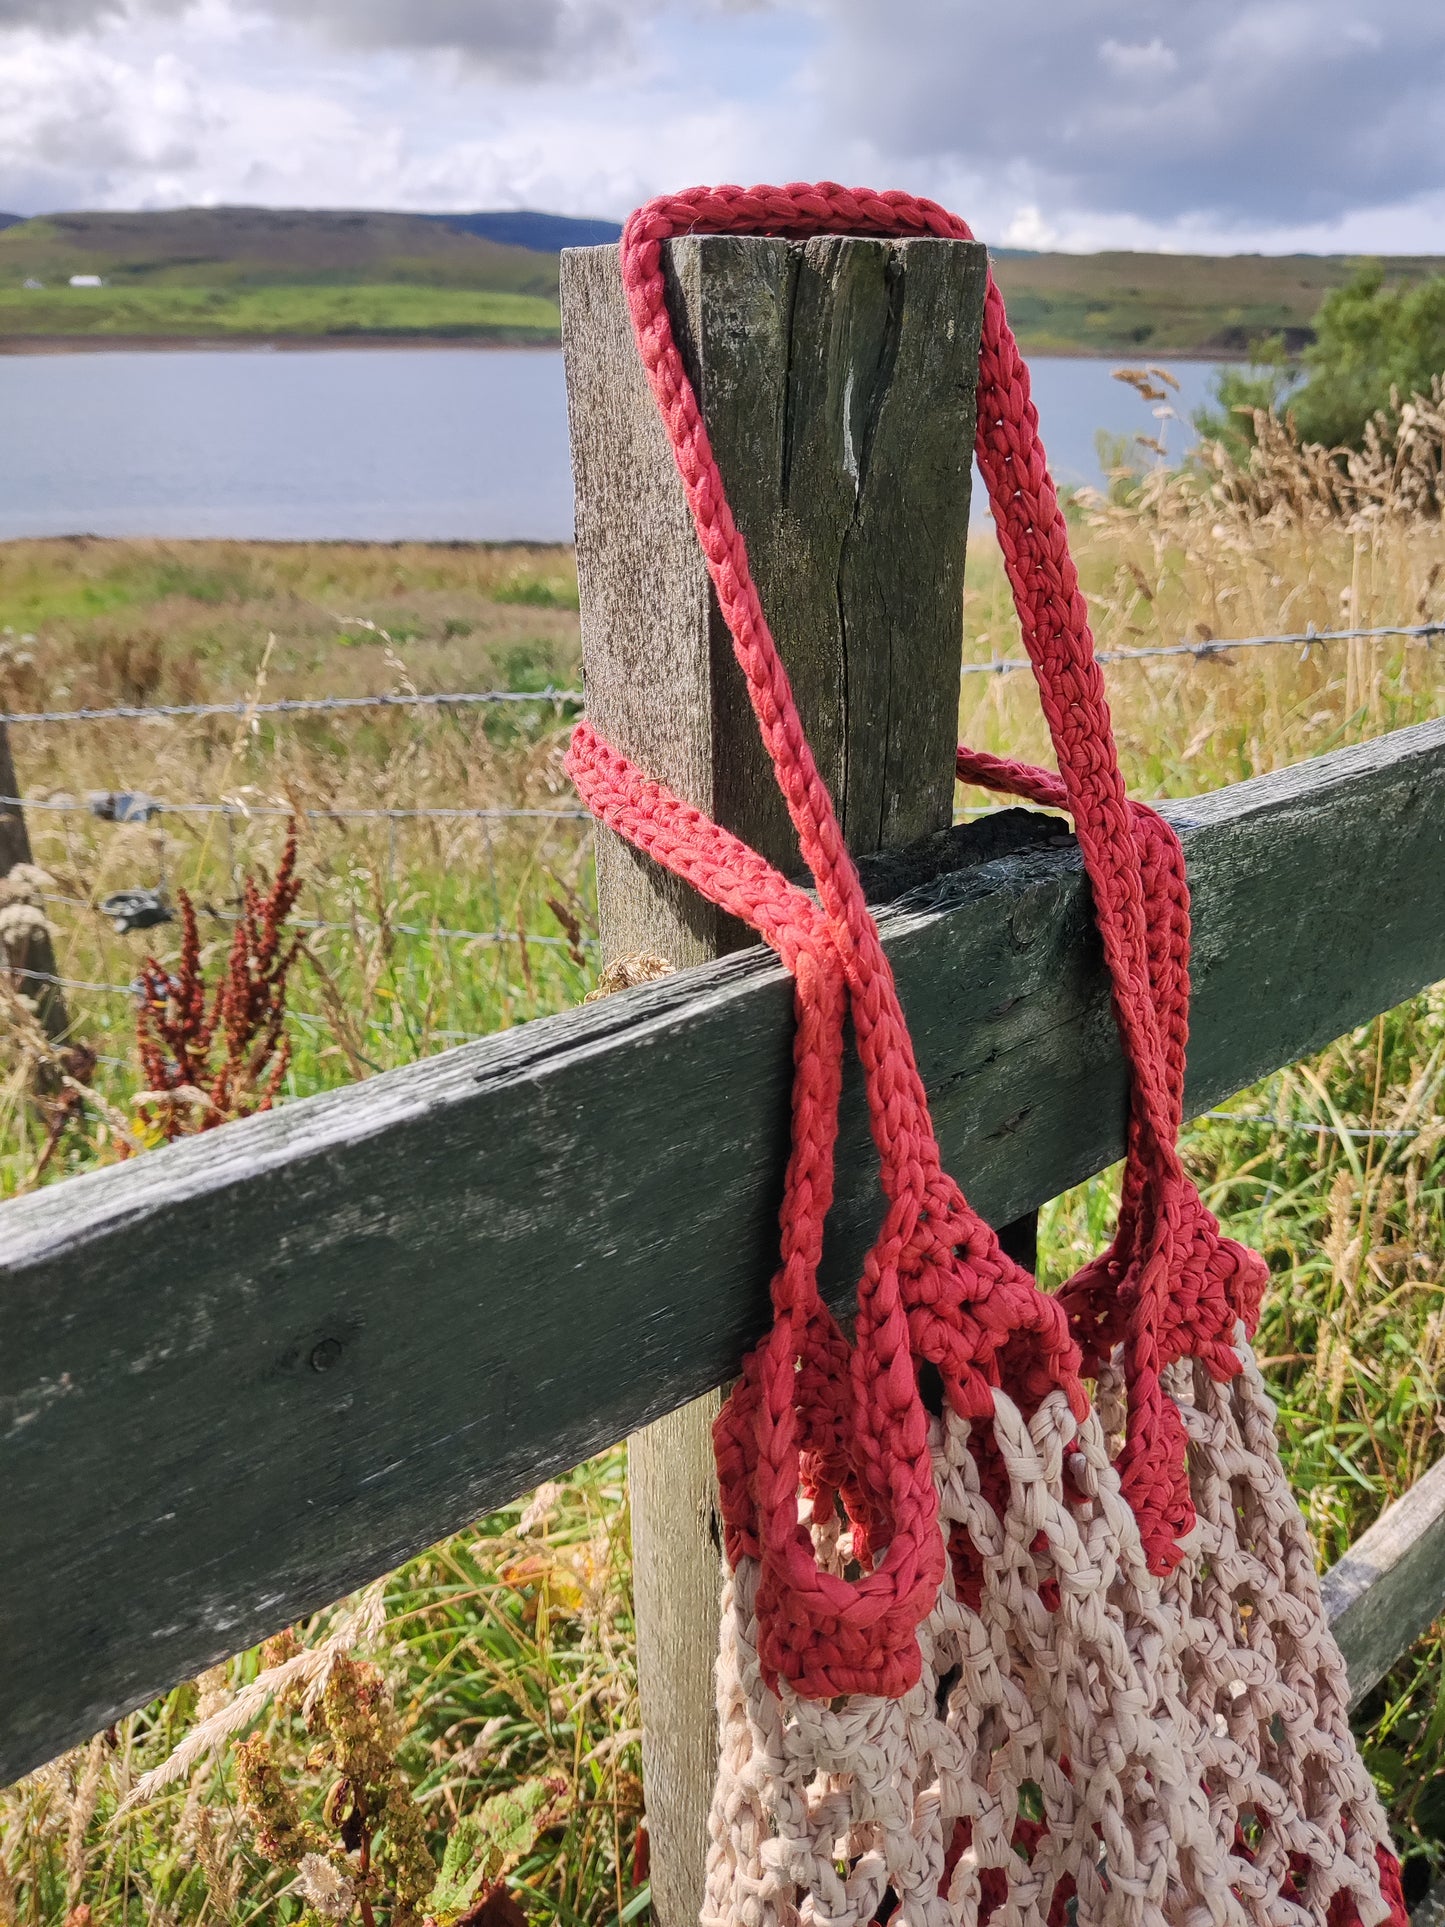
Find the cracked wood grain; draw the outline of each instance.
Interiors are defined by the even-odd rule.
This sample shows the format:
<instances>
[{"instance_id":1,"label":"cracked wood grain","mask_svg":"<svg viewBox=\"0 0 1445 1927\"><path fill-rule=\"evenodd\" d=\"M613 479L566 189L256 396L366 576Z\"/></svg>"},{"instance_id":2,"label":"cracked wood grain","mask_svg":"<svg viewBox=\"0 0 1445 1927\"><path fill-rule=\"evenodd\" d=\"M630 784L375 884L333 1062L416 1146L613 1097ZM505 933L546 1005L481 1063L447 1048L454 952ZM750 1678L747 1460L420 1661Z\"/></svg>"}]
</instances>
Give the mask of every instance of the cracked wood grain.
<instances>
[{"instance_id":1,"label":"cracked wood grain","mask_svg":"<svg viewBox=\"0 0 1445 1927\"><path fill-rule=\"evenodd\" d=\"M47 931L32 934L15 960L22 966L17 983L24 994L34 998L40 1020L51 1039L60 1043L69 1036L70 1022L63 988L53 980L58 974L52 938ZM16 865L34 863L8 733L8 725L0 721L0 800L0 817L0 878L6 877Z\"/></svg>"},{"instance_id":2,"label":"cracked wood grain","mask_svg":"<svg viewBox=\"0 0 1445 1927\"><path fill-rule=\"evenodd\" d=\"M663 250L671 314L757 584L820 765L854 854L905 845L950 824L976 371L987 260L977 243L878 241L829 236L805 244L753 237L689 238ZM637 355L614 247L563 256L563 329L576 483L579 589L589 717L603 735L788 871L798 869L796 843L696 541L673 458ZM636 1612L653 1913L660 1927L687 1927L700 1910L716 1749L713 1676L717 1646L721 1537L711 1439L715 1392L638 1433L628 1445ZM645 949L693 964L756 939L604 833L599 851L600 930L608 957Z\"/></svg>"},{"instance_id":3,"label":"cracked wood grain","mask_svg":"<svg viewBox=\"0 0 1445 1927\"><path fill-rule=\"evenodd\" d=\"M1356 1706L1445 1609L1445 1461L1433 1467L1369 1528L1325 1577L1323 1589L1326 1612L1346 1660L1352 1704Z\"/></svg>"}]
</instances>

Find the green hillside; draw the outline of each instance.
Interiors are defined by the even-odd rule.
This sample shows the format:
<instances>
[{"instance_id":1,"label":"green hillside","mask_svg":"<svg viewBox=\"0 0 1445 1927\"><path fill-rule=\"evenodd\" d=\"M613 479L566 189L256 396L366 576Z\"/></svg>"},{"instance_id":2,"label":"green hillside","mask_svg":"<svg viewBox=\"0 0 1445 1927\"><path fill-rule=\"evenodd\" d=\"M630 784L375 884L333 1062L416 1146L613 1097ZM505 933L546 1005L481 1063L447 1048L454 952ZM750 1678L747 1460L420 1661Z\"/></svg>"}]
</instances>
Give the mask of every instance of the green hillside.
<instances>
[{"instance_id":1,"label":"green hillside","mask_svg":"<svg viewBox=\"0 0 1445 1927\"><path fill-rule=\"evenodd\" d=\"M69 212L0 226L0 338L16 343L117 338L428 338L475 342L556 340L558 256L550 247L511 245L477 229L536 237L604 225L562 223L548 216L435 215L225 207L144 213ZM1126 253L1063 255L999 250L994 267L1025 349L1047 353L1244 356L1253 342L1282 332L1293 347L1305 343L1323 294L1349 280L1356 262L1344 256L1222 257ZM1385 262L1388 280L1422 277L1445 268L1441 259L1399 257ZM72 275L99 275L102 288L71 289Z\"/></svg>"},{"instance_id":2,"label":"green hillside","mask_svg":"<svg viewBox=\"0 0 1445 1927\"><path fill-rule=\"evenodd\" d=\"M554 299L508 291L384 282L256 285L221 287L155 284L75 289L65 285L37 290L0 286L0 336L81 340L113 338L254 339L420 338L522 345L554 343L558 337L558 309Z\"/></svg>"},{"instance_id":3,"label":"green hillside","mask_svg":"<svg viewBox=\"0 0 1445 1927\"><path fill-rule=\"evenodd\" d=\"M1022 343L1034 352L1173 353L1240 356L1261 339L1282 332L1292 350L1312 338L1314 318L1325 293L1350 281L1358 265L1357 257L1298 255L1221 257L1117 252L1083 255L998 252L994 270ZM1393 257L1383 262L1389 282L1423 278L1445 270L1440 257Z\"/></svg>"},{"instance_id":4,"label":"green hillside","mask_svg":"<svg viewBox=\"0 0 1445 1927\"><path fill-rule=\"evenodd\" d=\"M557 256L485 238L428 217L394 213L218 208L148 213L68 213L36 219L0 231L0 336L18 338L426 337L491 342L557 339ZM100 275L102 288L71 288L71 275Z\"/></svg>"},{"instance_id":5,"label":"green hillside","mask_svg":"<svg viewBox=\"0 0 1445 1927\"><path fill-rule=\"evenodd\" d=\"M0 286L20 286L31 277L50 284L78 273L100 274L115 286L233 287L238 286L407 284L521 293L556 299L556 256L496 242L424 216L382 212L222 208L142 213L66 213L35 219L0 231Z\"/></svg>"}]
</instances>

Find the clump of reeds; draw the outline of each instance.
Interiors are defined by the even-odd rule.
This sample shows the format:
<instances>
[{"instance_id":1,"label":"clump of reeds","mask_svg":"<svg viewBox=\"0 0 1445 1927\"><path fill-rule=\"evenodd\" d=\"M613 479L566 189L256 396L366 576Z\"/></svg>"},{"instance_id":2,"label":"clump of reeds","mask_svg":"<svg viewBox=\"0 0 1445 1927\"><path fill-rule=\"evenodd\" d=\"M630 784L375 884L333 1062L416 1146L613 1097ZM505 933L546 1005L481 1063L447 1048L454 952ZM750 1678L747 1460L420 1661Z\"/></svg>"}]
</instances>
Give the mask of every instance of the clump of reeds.
<instances>
[{"instance_id":1,"label":"clump of reeds","mask_svg":"<svg viewBox=\"0 0 1445 1927\"><path fill-rule=\"evenodd\" d=\"M1445 521L1440 512L1439 466L1445 443L1445 401L1421 397L1378 422L1360 453L1303 448L1287 423L1267 417L1247 458L1217 444L1183 466L1158 456L1120 476L1110 494L1081 492L1072 515L1073 543L1098 648L1115 659L1108 668L1109 697L1127 780L1140 797L1184 795L1250 776L1439 713L1443 637L1367 636L1314 645L1303 640L1238 651L1220 646L1230 639L1399 628L1445 622ZM960 737L982 748L1046 763L1051 753L1030 676L965 676L961 690ZM965 613L965 662L1023 657L1016 619L996 550L979 531L971 538ZM1173 403L1152 379L1145 399L1167 416Z\"/></svg>"},{"instance_id":2,"label":"clump of reeds","mask_svg":"<svg viewBox=\"0 0 1445 1927\"><path fill-rule=\"evenodd\" d=\"M1120 498L1092 504L1108 527L1114 510L1135 518L1221 517L1259 529L1351 524L1358 518L1438 519L1445 510L1445 376L1435 377L1429 394L1392 395L1391 405L1370 417L1360 448L1328 446L1303 440L1290 413L1249 408L1250 438L1244 445L1206 437L1189 463L1173 468L1161 460L1149 465Z\"/></svg>"}]
</instances>

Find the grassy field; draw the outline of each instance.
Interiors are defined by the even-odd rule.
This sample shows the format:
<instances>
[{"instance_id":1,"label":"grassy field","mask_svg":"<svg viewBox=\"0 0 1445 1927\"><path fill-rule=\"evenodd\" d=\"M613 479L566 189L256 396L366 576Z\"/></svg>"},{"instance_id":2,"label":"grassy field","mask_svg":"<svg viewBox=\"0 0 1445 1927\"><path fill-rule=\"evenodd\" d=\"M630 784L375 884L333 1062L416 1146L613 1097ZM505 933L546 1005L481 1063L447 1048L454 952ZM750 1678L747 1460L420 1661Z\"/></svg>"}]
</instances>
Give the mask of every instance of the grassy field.
<instances>
[{"instance_id":1,"label":"grassy field","mask_svg":"<svg viewBox=\"0 0 1445 1927\"><path fill-rule=\"evenodd\" d=\"M1350 280L1356 263L1344 256L1199 256L1110 252L1086 255L1002 253L995 256L994 269L1022 346L1035 353L1147 353L1241 357L1258 340L1280 333L1294 349L1310 338L1314 318L1324 294ZM1389 280L1416 279L1439 273L1445 264L1434 258L1399 257L1384 263Z\"/></svg>"},{"instance_id":2,"label":"grassy field","mask_svg":"<svg viewBox=\"0 0 1445 1927\"><path fill-rule=\"evenodd\" d=\"M280 336L380 332L488 340L501 328L529 328L557 339L557 256L496 242L440 219L395 213L220 208L145 213L72 213L24 222L0 231L0 337L251 334ZM1252 343L1281 332L1294 347L1305 341L1324 293L1350 280L1356 263L1344 256L1201 256L1117 253L1067 255L999 250L994 267L1024 349L1039 353L1133 353L1243 357ZM1445 264L1436 258L1396 257L1384 263L1389 281L1437 274ZM108 284L103 290L70 290L67 279L77 273L100 274ZM484 296L529 297L532 307L491 307Z\"/></svg>"},{"instance_id":3,"label":"grassy field","mask_svg":"<svg viewBox=\"0 0 1445 1927\"><path fill-rule=\"evenodd\" d=\"M28 289L0 287L0 337L51 338L141 337L158 339L406 337L507 344L555 344L560 326L557 303L542 296L501 291L420 287L396 282L370 285L298 285L212 288L166 285Z\"/></svg>"},{"instance_id":4,"label":"grassy field","mask_svg":"<svg viewBox=\"0 0 1445 1927\"><path fill-rule=\"evenodd\" d=\"M274 869L290 812L298 812L306 949L292 980L290 1095L326 1086L576 1000L586 987L592 909L590 851L559 761L573 705L544 699L492 709L259 717L249 729L230 717L33 729L16 747L37 860L53 878L57 965L63 977L115 988L74 994L86 1039L99 1053L98 1088L119 1098L132 1075L130 983L148 952L173 960L177 926L118 935L96 906L125 887L186 889L196 901L208 955L229 943L242 875ZM421 690L564 690L578 683L575 573L565 552L506 549L114 544L84 541L8 545L0 563L0 694L12 710ZM84 799L99 792L139 791L185 809L121 825L94 817ZM82 1138L68 1139L56 1168L71 1169L91 1154ZM21 1180L12 1142L2 1190Z\"/></svg>"},{"instance_id":5,"label":"grassy field","mask_svg":"<svg viewBox=\"0 0 1445 1927\"><path fill-rule=\"evenodd\" d=\"M293 1096L576 1001L593 980L590 864L584 827L569 815L461 819L346 816L347 809L575 809L560 768L565 706L541 698L501 714L407 710L374 716L109 722L11 732L33 835L64 974L120 989L70 992L77 1032L101 1054L98 1107L71 1131L44 1181L108 1156L140 1090L126 986L148 951L174 962L176 926L117 936L95 905L126 884L192 889L213 969L228 942L239 876L275 865L289 811L299 811L306 949L292 980ZM388 1766L434 1861L486 1862L536 1921L621 1923L646 1913L623 1481L615 1453L430 1553L373 1591L300 1629L305 1651L351 1654L337 1680L390 1698ZM1187 1160L1229 1228L1268 1254L1275 1280L1259 1339L1296 1485L1328 1562L1443 1449L1437 1403L1445 1343L1445 996L1437 988L1275 1078L1187 1133ZM564 550L69 542L0 547L0 700L9 709L384 690L572 686L578 663L574 565ZM342 1718L254 1690L261 1669L294 1663L276 1646L191 1683L0 1798L0 1921L119 1923L300 1920L296 1870L265 1851L255 1820L260 1755L233 1742L259 1732L300 1825L323 1824ZM1247 503L1201 502L1167 490L1080 518L1075 536L1102 646L1445 618L1445 532L1438 521L1281 515ZM1116 665L1109 686L1127 777L1138 796L1188 795L1440 712L1445 681L1431 649L1366 642ZM1445 1681L1432 1637L1371 1694L1359 1726L1419 1891L1445 1853ZM1028 677L965 678L960 733L974 744L1047 761L1047 744ZM982 534L970 560L963 654L974 662L1021 653L997 552ZM1106 1176L1058 1200L1045 1215L1043 1272L1056 1281L1105 1238L1114 1194ZM17 1064L5 1088L0 1184L9 1193L34 1181L43 1123ZM88 793L120 790L229 809L118 825L88 812ZM171 1782L118 1815L128 1792L189 1736L191 1748Z\"/></svg>"},{"instance_id":6,"label":"grassy field","mask_svg":"<svg viewBox=\"0 0 1445 1927\"><path fill-rule=\"evenodd\" d=\"M379 284L391 283L556 296L556 255L490 240L443 221L390 212L204 208L147 213L74 213L33 220L0 231L0 285L20 286L28 277L55 284L74 274L99 273L115 286L194 287Z\"/></svg>"}]
</instances>

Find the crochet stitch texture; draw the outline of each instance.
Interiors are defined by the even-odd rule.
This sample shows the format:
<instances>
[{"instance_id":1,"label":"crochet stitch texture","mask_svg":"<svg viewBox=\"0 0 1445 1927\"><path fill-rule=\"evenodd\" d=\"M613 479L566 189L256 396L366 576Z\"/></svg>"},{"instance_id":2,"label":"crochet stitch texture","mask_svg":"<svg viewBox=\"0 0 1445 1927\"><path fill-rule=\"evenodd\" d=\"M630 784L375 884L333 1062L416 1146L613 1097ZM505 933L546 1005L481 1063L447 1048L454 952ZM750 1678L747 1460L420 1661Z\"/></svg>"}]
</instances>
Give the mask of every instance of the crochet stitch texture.
<instances>
[{"instance_id":1,"label":"crochet stitch texture","mask_svg":"<svg viewBox=\"0 0 1445 1927\"><path fill-rule=\"evenodd\" d=\"M1071 813L1089 880L1132 1085L1128 1151L1117 1229L1109 1248L1052 1297L1010 1258L944 1169L891 971L798 717L665 306L661 244L697 232L972 238L966 224L933 202L830 185L696 189L648 203L627 221L620 258L637 340L761 732L816 889L816 900L716 823L619 756L584 719L567 758L577 789L600 820L761 934L795 979L793 1123L770 1332L749 1357L715 1428L728 1566L718 1684L721 1754L704 1919L721 1927L830 1923L1270 1923L1272 1927L1406 1927L1382 1813L1347 1726L1345 1670L1323 1616L1309 1540L1281 1468L1269 1402L1248 1347L1267 1273L1261 1258L1221 1235L1177 1154L1188 1028L1189 895L1178 838L1161 816L1126 797L1089 624L1016 342L990 279L979 362L977 455L1059 766L1057 775L959 748L960 777ZM859 1285L851 1338L818 1292L848 1014L862 1064L886 1210ZM943 1389L932 1410L919 1387L924 1365Z\"/></svg>"}]
</instances>

